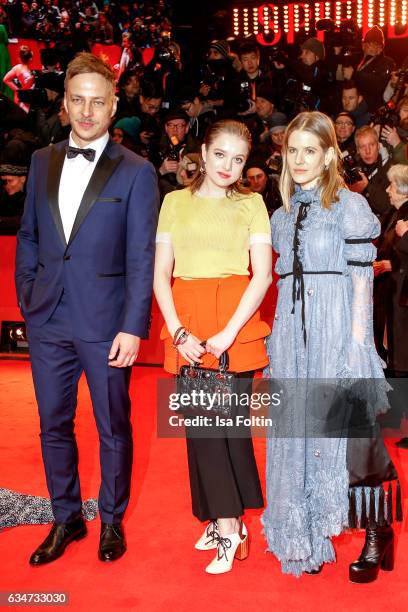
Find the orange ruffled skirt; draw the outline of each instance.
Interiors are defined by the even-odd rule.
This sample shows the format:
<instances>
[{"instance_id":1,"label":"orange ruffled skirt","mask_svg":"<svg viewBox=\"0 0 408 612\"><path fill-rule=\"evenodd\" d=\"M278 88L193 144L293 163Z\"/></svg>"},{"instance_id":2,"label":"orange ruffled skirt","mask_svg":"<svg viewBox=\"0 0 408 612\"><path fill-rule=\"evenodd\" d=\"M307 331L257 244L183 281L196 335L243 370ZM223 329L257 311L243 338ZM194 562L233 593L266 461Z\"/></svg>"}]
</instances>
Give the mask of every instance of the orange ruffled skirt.
<instances>
[{"instance_id":1,"label":"orange ruffled skirt","mask_svg":"<svg viewBox=\"0 0 408 612\"><path fill-rule=\"evenodd\" d=\"M234 313L249 282L249 278L245 276L232 275L224 278L186 280L179 278L175 279L172 290L176 310L182 325L188 329L201 341L208 339L224 328ZM268 362L264 339L270 332L270 326L260 318L260 313L258 309L240 331L228 351L231 371L244 372L260 369L266 366ZM160 339L164 340L165 354L164 369L173 374L177 373L177 352L172 345L172 338L165 324L161 330ZM203 361L202 367L216 368L219 361L212 354L206 354L202 357ZM179 368L187 363L179 354Z\"/></svg>"}]
</instances>

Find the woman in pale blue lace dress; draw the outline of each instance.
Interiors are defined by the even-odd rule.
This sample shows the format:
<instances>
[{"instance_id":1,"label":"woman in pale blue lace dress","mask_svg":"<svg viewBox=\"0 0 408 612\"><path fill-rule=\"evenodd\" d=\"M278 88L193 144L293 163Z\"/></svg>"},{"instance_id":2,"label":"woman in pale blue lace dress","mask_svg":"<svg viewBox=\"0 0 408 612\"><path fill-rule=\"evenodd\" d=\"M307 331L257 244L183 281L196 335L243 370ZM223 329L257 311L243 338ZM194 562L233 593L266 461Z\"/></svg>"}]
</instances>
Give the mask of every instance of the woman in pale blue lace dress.
<instances>
[{"instance_id":1,"label":"woman in pale blue lace dress","mask_svg":"<svg viewBox=\"0 0 408 612\"><path fill-rule=\"evenodd\" d=\"M279 255L275 271L280 275L278 300L272 335L266 340L271 368L264 373L278 379L293 379L296 392L284 405L285 422L294 436L272 427L267 444L267 506L262 519L269 550L280 560L283 572L297 575L319 572L324 563L336 560L331 538L347 527L367 527L366 545L359 560L350 566L350 580L368 583L376 578L380 564L391 566L393 554L392 509L382 486L382 481L396 479L396 473L383 447L383 465L377 465L377 478L365 481L358 466L349 467L363 451L363 444L350 458L351 444L346 435L335 437L297 437L299 425L303 425L305 404L302 399L305 388L298 381L316 379L329 379L344 383L345 379L377 379L376 396L370 407L374 414L386 407L382 365L375 349L372 331L372 265L377 251L371 241L380 233L380 224L363 197L346 189L338 169L338 150L333 126L329 118L321 113L300 113L291 123L286 132L281 190L284 206L275 212L271 220L273 248ZM351 487L353 471L360 472L360 486Z\"/></svg>"}]
</instances>

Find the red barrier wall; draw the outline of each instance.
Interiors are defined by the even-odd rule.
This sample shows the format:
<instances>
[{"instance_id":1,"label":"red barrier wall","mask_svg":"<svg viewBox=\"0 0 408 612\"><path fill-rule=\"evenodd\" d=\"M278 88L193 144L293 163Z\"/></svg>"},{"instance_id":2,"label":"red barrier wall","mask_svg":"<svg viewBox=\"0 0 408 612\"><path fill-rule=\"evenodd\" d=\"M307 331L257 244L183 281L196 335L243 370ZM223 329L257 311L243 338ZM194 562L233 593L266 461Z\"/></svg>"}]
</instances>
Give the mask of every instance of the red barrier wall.
<instances>
[{"instance_id":1,"label":"red barrier wall","mask_svg":"<svg viewBox=\"0 0 408 612\"><path fill-rule=\"evenodd\" d=\"M3 321L21 321L22 317L17 302L14 281L16 238L15 236L0 236L0 326ZM156 364L162 363L163 359L163 349L162 344L159 340L160 331L163 324L163 320L155 300L153 300L152 309L152 323L149 341L143 341L138 361L141 363Z\"/></svg>"},{"instance_id":2,"label":"red barrier wall","mask_svg":"<svg viewBox=\"0 0 408 612\"><path fill-rule=\"evenodd\" d=\"M0 236L0 326L3 321L21 321L22 319L17 303L14 282L14 278L16 239L14 236ZM143 342L138 360L140 363L155 364L163 363L163 347L159 338L161 328L163 324L163 319L155 299L153 299L152 310L152 323L149 340ZM270 324L272 323L276 299L276 286L275 282L268 292L262 305L261 310L263 318Z\"/></svg>"},{"instance_id":3,"label":"red barrier wall","mask_svg":"<svg viewBox=\"0 0 408 612\"><path fill-rule=\"evenodd\" d=\"M33 50L33 61L31 65L31 69L41 69L40 50L46 46L45 43L39 41L28 39L18 39L18 43L9 43L8 47L12 66L20 62L18 55L19 49L21 45L27 45ZM106 61L113 66L119 62L121 54L121 47L117 45L105 45L97 43L92 48L92 52ZM153 56L154 52L153 48L142 49L143 61L145 65L149 63Z\"/></svg>"}]
</instances>

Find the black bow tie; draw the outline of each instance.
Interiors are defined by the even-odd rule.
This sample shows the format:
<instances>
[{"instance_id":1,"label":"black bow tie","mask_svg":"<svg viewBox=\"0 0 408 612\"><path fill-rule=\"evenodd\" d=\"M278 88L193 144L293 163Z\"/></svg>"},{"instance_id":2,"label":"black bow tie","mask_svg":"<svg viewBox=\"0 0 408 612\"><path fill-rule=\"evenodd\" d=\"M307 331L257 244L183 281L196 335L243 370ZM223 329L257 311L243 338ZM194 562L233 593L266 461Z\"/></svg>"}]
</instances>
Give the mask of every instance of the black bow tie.
<instances>
[{"instance_id":1,"label":"black bow tie","mask_svg":"<svg viewBox=\"0 0 408 612\"><path fill-rule=\"evenodd\" d=\"M91 162L93 162L95 158L96 151L94 149L90 148L83 149L81 148L77 148L72 146L68 146L66 150L67 158L70 159L74 158L78 155L83 155L85 159L86 159Z\"/></svg>"}]
</instances>

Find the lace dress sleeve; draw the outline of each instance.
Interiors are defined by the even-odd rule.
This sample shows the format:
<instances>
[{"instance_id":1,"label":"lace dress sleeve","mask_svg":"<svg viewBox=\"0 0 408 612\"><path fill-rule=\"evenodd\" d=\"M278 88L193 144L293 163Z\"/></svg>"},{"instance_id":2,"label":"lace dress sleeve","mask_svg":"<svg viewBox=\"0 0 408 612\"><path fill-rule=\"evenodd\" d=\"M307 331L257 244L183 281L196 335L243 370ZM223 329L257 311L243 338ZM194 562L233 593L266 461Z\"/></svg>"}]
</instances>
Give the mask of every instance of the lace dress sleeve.
<instances>
[{"instance_id":1,"label":"lace dress sleeve","mask_svg":"<svg viewBox=\"0 0 408 612\"><path fill-rule=\"evenodd\" d=\"M346 364L349 375L353 380L353 394L357 397L366 401L371 417L388 410L387 392L390 388L384 377L383 367L385 367L377 353L374 340L373 325L373 269L372 264L376 257L376 249L371 241L380 234L380 224L377 218L372 212L365 198L358 194L347 192L344 199L343 235L345 242L345 255L347 262L347 268L350 279L350 304L351 308L350 333L350 338L347 344Z\"/></svg>"},{"instance_id":2,"label":"lace dress sleeve","mask_svg":"<svg viewBox=\"0 0 408 612\"><path fill-rule=\"evenodd\" d=\"M376 257L376 248L371 241L380 234L380 224L377 218L372 212L365 198L356 193L346 192L344 204L343 235L345 242L345 255L347 262L348 272L351 278L352 286L351 317L351 341L360 345L371 345L373 341L373 326L372 313L373 303L372 299L373 279L373 269L372 264Z\"/></svg>"}]
</instances>

